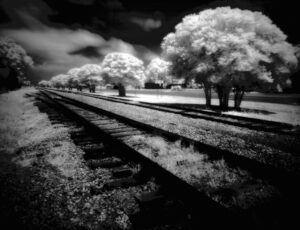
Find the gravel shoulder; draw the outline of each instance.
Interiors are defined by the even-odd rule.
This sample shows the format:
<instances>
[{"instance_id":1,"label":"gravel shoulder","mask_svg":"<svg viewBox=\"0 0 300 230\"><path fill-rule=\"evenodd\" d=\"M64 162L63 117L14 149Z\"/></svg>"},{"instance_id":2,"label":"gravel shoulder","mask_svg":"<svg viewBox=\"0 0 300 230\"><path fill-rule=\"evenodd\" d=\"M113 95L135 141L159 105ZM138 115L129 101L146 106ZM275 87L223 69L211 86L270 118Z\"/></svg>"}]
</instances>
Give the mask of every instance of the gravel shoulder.
<instances>
[{"instance_id":1,"label":"gravel shoulder","mask_svg":"<svg viewBox=\"0 0 300 230\"><path fill-rule=\"evenodd\" d=\"M262 101L250 101L244 100L241 105L242 109L242 112L232 111L224 112L224 114L228 114L247 117L280 122L286 123L294 125L300 125L300 108L299 104L290 104L270 103ZM128 97L126 98L134 101L138 101L151 103L172 104L184 104L190 107L202 108L205 104L205 98L203 94L199 93L199 95L183 95L188 93L189 90L185 90L178 92L169 90L165 90L162 92L155 90L148 90L148 94L136 90L134 94L131 90L127 93ZM117 96L117 92L106 90L101 90L96 93L105 96ZM219 100L215 98L212 98L212 106L219 106ZM231 98L229 101L229 106L233 108L234 102ZM276 97L275 95L270 95L270 99Z\"/></svg>"},{"instance_id":2,"label":"gravel shoulder","mask_svg":"<svg viewBox=\"0 0 300 230\"><path fill-rule=\"evenodd\" d=\"M166 113L145 108L138 107L133 105L125 105L121 103L114 102L110 102L103 100L91 98L83 96L59 92L61 94L78 100L124 116L179 134L201 142L222 148L247 157L252 158L265 163L270 164L293 171L299 172L299 156L298 151L300 148L300 144L299 137L294 137L286 135L255 131L244 128L236 127L216 122L199 119L187 118L180 115Z\"/></svg>"},{"instance_id":3,"label":"gravel shoulder","mask_svg":"<svg viewBox=\"0 0 300 230\"><path fill-rule=\"evenodd\" d=\"M106 169L91 170L84 163L82 150L75 145L70 137L70 128L60 124L51 124L47 114L40 112L35 100L30 95L38 92L33 89L22 89L0 95L0 206L0 213L1 229L124 229L131 229L131 224L128 215L137 209L137 205L132 195L142 191L149 191L154 184L150 182L141 186L103 192L99 194L91 195L91 188L103 185L110 176Z\"/></svg>"}]
</instances>

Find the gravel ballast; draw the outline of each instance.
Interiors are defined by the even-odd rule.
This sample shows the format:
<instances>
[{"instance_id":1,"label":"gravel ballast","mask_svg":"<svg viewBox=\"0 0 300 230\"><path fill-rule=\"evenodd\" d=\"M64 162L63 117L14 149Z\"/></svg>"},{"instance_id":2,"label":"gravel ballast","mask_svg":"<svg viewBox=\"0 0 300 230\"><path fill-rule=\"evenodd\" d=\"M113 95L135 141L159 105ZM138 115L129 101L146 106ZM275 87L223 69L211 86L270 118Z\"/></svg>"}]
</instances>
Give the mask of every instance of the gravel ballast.
<instances>
[{"instance_id":1,"label":"gravel ballast","mask_svg":"<svg viewBox=\"0 0 300 230\"><path fill-rule=\"evenodd\" d=\"M60 124L51 124L47 114L39 112L39 103L35 101L34 96L37 91L33 89L24 89L0 95L0 168L0 213L1 229L132 229L129 215L138 211L138 206L135 200L134 195L155 190L157 185L153 181L149 181L145 184L122 189L116 189L92 193L93 189L101 188L107 181L111 180L111 172L107 169L100 169L92 170L87 167L83 158L83 151L75 145L70 136L71 127Z\"/></svg>"},{"instance_id":2,"label":"gravel ballast","mask_svg":"<svg viewBox=\"0 0 300 230\"><path fill-rule=\"evenodd\" d=\"M250 130L246 128L242 128L211 121L200 119L187 118L177 114L172 114L132 105L127 105L116 102L109 102L104 100L92 98L84 96L67 93L59 92L59 94L63 95L118 114L172 132L179 134L198 141L228 150L240 155L255 159L264 163L270 164L293 171L299 172L299 159L298 150L300 146L299 137Z\"/></svg>"}]
</instances>

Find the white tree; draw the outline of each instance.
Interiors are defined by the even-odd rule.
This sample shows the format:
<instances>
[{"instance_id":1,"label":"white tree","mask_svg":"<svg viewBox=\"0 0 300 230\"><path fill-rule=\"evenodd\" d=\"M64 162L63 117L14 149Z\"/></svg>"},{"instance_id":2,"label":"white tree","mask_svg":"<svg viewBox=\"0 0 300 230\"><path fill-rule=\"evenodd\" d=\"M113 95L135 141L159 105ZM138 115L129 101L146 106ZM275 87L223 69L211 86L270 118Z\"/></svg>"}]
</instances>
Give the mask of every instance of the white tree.
<instances>
[{"instance_id":1,"label":"white tree","mask_svg":"<svg viewBox=\"0 0 300 230\"><path fill-rule=\"evenodd\" d=\"M100 65L94 64L87 64L81 67L80 68L77 74L78 75L80 84L82 84L88 87L90 92L95 92L95 90L96 86L100 84L103 80L101 74L102 76L102 69Z\"/></svg>"},{"instance_id":2,"label":"white tree","mask_svg":"<svg viewBox=\"0 0 300 230\"><path fill-rule=\"evenodd\" d=\"M51 82L46 80L43 80L39 82L38 85L38 86L43 87L51 87Z\"/></svg>"},{"instance_id":3,"label":"white tree","mask_svg":"<svg viewBox=\"0 0 300 230\"><path fill-rule=\"evenodd\" d=\"M154 83L155 83L159 82L164 84L167 83L171 83L172 80L169 73L169 68L171 64L171 63L164 60L160 58L155 58L151 60L146 69L146 73L147 81Z\"/></svg>"},{"instance_id":4,"label":"white tree","mask_svg":"<svg viewBox=\"0 0 300 230\"><path fill-rule=\"evenodd\" d=\"M67 87L68 83L69 75L65 74L61 74L57 75L53 77L52 77L50 81L52 86L56 88L60 88L65 89L63 88Z\"/></svg>"},{"instance_id":5,"label":"white tree","mask_svg":"<svg viewBox=\"0 0 300 230\"><path fill-rule=\"evenodd\" d=\"M145 79L144 66L142 61L135 57L129 54L124 53L120 53L114 52L116 53L111 53L106 55L102 63L103 77L106 83L112 83L118 85L119 92L119 96L126 96L126 92L125 87L128 85L136 86L140 86L144 83Z\"/></svg>"},{"instance_id":6,"label":"white tree","mask_svg":"<svg viewBox=\"0 0 300 230\"><path fill-rule=\"evenodd\" d=\"M252 12L248 10L232 9L229 7L220 7L220 8L204 10L198 14L193 14L185 17L182 22L177 25L175 29L175 33L171 33L164 38L162 45L164 56L172 63L171 68L172 72L177 76L194 77L196 81L204 84L207 102L207 106L210 106L210 95L212 84L216 86L222 108L227 109L230 90L234 87L235 91L235 106L238 110L244 91L256 85L266 86L271 85L283 87L291 71L297 64L297 60L295 56L293 47L286 41L287 37L269 18L259 12Z\"/></svg>"},{"instance_id":7,"label":"white tree","mask_svg":"<svg viewBox=\"0 0 300 230\"><path fill-rule=\"evenodd\" d=\"M12 89L16 88L20 86L20 78L24 77L26 72L27 68L32 66L33 62L30 56L28 56L25 50L19 45L12 40L7 38L0 38L0 67L8 68L9 70L9 74L7 79L3 83L9 88L7 89Z\"/></svg>"},{"instance_id":8,"label":"white tree","mask_svg":"<svg viewBox=\"0 0 300 230\"><path fill-rule=\"evenodd\" d=\"M67 72L67 76L68 74L69 76L67 84L70 90L74 89L72 88L78 88L76 89L81 91L82 88L80 84L79 77L78 72L79 74L80 68L73 68L71 69Z\"/></svg>"}]
</instances>

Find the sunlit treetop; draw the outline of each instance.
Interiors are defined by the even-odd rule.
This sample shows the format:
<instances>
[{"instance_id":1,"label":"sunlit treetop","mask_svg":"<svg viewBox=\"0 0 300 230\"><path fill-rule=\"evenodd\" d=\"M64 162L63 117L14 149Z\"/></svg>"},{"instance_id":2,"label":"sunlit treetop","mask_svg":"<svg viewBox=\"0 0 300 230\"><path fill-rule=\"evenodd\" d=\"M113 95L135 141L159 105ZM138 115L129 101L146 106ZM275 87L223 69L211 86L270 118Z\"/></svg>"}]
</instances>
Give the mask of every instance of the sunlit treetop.
<instances>
[{"instance_id":1,"label":"sunlit treetop","mask_svg":"<svg viewBox=\"0 0 300 230\"><path fill-rule=\"evenodd\" d=\"M69 74L68 82L68 84L70 87L74 87L78 86L79 82L79 78L78 74L80 70L80 68L74 68L70 69L67 73L68 76Z\"/></svg>"},{"instance_id":2,"label":"sunlit treetop","mask_svg":"<svg viewBox=\"0 0 300 230\"><path fill-rule=\"evenodd\" d=\"M78 74L80 70L80 68L74 68L70 69L67 73L69 75L74 77L78 77Z\"/></svg>"},{"instance_id":3,"label":"sunlit treetop","mask_svg":"<svg viewBox=\"0 0 300 230\"><path fill-rule=\"evenodd\" d=\"M52 86L51 82L46 80L43 80L39 82L38 85L38 86L43 87L51 87Z\"/></svg>"},{"instance_id":4,"label":"sunlit treetop","mask_svg":"<svg viewBox=\"0 0 300 230\"><path fill-rule=\"evenodd\" d=\"M248 10L232 9L229 7L220 7L220 8L204 10L199 13L186 16L175 28L175 32L167 35L162 42L163 55L172 63L172 72L177 75L192 74L200 76L208 76L208 80L218 83L226 78L226 82L253 81L273 82L278 74L292 71L297 65L297 59L292 45L287 42L287 36L266 16L259 12L253 12ZM238 73L245 73L249 73L241 79L238 78Z\"/></svg>"},{"instance_id":5,"label":"sunlit treetop","mask_svg":"<svg viewBox=\"0 0 300 230\"><path fill-rule=\"evenodd\" d=\"M126 53L122 53L114 52L115 53L110 53L106 55L102 63L103 74L104 80L108 83L113 83L118 84L120 83L126 85L132 85L137 86L143 84L145 80L145 77L143 61L131 55Z\"/></svg>"},{"instance_id":6,"label":"sunlit treetop","mask_svg":"<svg viewBox=\"0 0 300 230\"><path fill-rule=\"evenodd\" d=\"M68 78L69 80L70 76L66 74L60 74L58 75L57 75L53 77L52 77L50 81L53 86L56 87L66 87L68 83Z\"/></svg>"},{"instance_id":7,"label":"sunlit treetop","mask_svg":"<svg viewBox=\"0 0 300 230\"><path fill-rule=\"evenodd\" d=\"M160 58L155 58L151 60L151 61L148 65L146 71L147 80L151 82L156 82L154 81L161 80L167 82L171 82L171 79L169 75L169 68L171 64L171 63L164 60Z\"/></svg>"},{"instance_id":8,"label":"sunlit treetop","mask_svg":"<svg viewBox=\"0 0 300 230\"><path fill-rule=\"evenodd\" d=\"M84 84L96 84L101 82L102 80L102 69L100 65L94 64L87 64L79 68L79 70L77 74L79 78L79 81Z\"/></svg>"},{"instance_id":9,"label":"sunlit treetop","mask_svg":"<svg viewBox=\"0 0 300 230\"><path fill-rule=\"evenodd\" d=\"M87 64L79 68L78 75L83 76L95 76L99 75L100 76L102 72L102 69L100 65L94 64Z\"/></svg>"},{"instance_id":10,"label":"sunlit treetop","mask_svg":"<svg viewBox=\"0 0 300 230\"><path fill-rule=\"evenodd\" d=\"M31 57L27 55L26 51L19 45L12 40L7 38L0 38L0 66L3 66L12 68L17 70L21 68L27 67L33 65L33 61Z\"/></svg>"}]
</instances>

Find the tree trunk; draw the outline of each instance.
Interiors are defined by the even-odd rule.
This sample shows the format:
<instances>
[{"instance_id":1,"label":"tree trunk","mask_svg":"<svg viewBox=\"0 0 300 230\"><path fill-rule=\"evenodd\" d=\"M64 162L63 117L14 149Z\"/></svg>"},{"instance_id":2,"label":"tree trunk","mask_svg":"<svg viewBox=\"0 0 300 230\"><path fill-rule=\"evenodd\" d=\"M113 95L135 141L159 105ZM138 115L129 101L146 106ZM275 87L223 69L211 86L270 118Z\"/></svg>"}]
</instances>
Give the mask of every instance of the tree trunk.
<instances>
[{"instance_id":1,"label":"tree trunk","mask_svg":"<svg viewBox=\"0 0 300 230\"><path fill-rule=\"evenodd\" d=\"M240 109L241 104L245 91L243 87L242 88L238 88L238 86L235 90L234 101L234 106L235 110L240 111L241 111L241 107Z\"/></svg>"},{"instance_id":2,"label":"tree trunk","mask_svg":"<svg viewBox=\"0 0 300 230\"><path fill-rule=\"evenodd\" d=\"M220 108L222 108L223 100L224 95L223 97L223 91L221 87L222 86L217 85L216 89L217 87L217 92L219 100L219 104Z\"/></svg>"},{"instance_id":3,"label":"tree trunk","mask_svg":"<svg viewBox=\"0 0 300 230\"><path fill-rule=\"evenodd\" d=\"M21 86L19 82L18 75L15 69L9 67L9 73L5 83L6 84L6 88L9 90L14 90L18 88L20 88L20 86Z\"/></svg>"},{"instance_id":4,"label":"tree trunk","mask_svg":"<svg viewBox=\"0 0 300 230\"><path fill-rule=\"evenodd\" d=\"M229 101L230 88L229 91L227 88L223 94L222 104L221 109L224 111L228 111L229 105L228 107Z\"/></svg>"},{"instance_id":5,"label":"tree trunk","mask_svg":"<svg viewBox=\"0 0 300 230\"><path fill-rule=\"evenodd\" d=\"M119 96L121 97L125 97L126 95L126 90L124 86L120 83L118 85Z\"/></svg>"},{"instance_id":6,"label":"tree trunk","mask_svg":"<svg viewBox=\"0 0 300 230\"><path fill-rule=\"evenodd\" d=\"M222 86L224 87L218 85L217 87L217 91L219 99L220 105L220 109L223 111L228 111L229 105L228 107L229 103L229 97L231 89L230 87L226 87Z\"/></svg>"},{"instance_id":7,"label":"tree trunk","mask_svg":"<svg viewBox=\"0 0 300 230\"><path fill-rule=\"evenodd\" d=\"M207 83L204 83L204 89L206 101L206 107L209 108L211 107L211 84Z\"/></svg>"}]
</instances>

